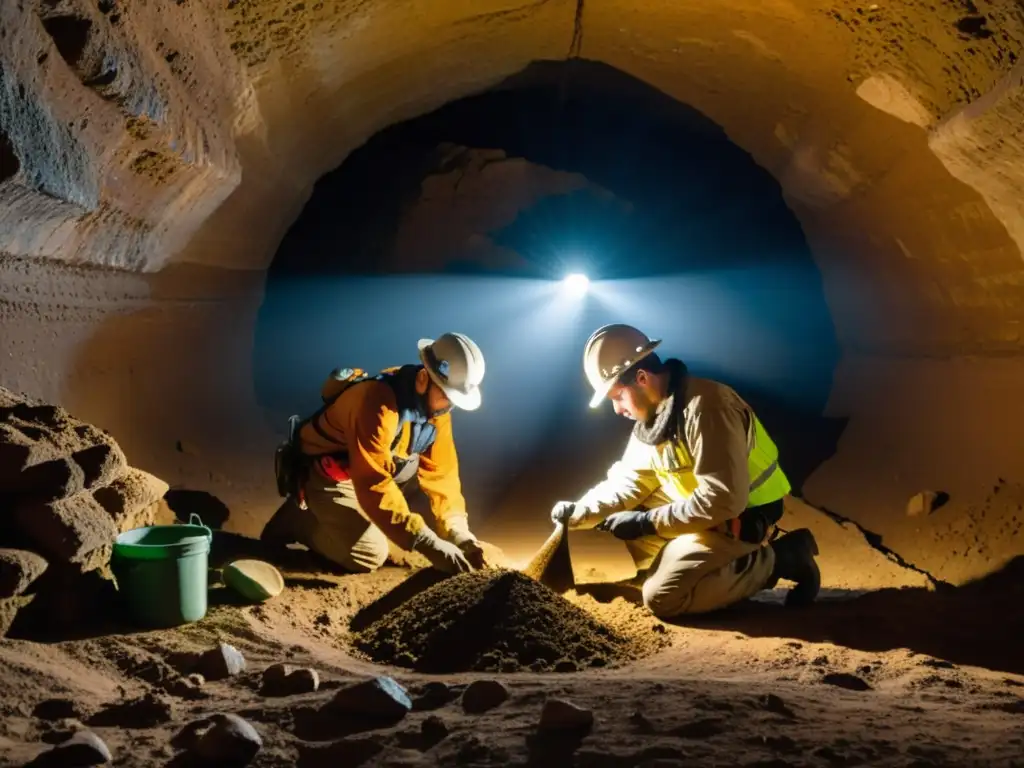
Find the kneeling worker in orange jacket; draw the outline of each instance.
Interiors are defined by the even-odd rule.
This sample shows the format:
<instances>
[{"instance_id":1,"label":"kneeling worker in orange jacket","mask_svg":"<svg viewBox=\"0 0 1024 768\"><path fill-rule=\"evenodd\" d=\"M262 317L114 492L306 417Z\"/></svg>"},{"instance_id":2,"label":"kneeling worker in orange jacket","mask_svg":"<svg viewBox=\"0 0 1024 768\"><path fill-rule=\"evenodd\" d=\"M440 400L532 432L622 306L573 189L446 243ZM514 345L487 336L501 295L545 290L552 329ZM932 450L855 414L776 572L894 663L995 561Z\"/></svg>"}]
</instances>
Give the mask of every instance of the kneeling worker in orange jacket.
<instances>
[{"instance_id":1,"label":"kneeling worker in orange jacket","mask_svg":"<svg viewBox=\"0 0 1024 768\"><path fill-rule=\"evenodd\" d=\"M325 405L302 424L297 433L297 475L294 492L266 526L260 539L279 544L298 542L352 572L369 572L383 565L388 555L388 538L401 548L421 553L439 570L453 574L484 566L483 551L469 527L452 430L451 409L475 410L481 403L480 385L486 368L480 348L464 334L448 333L435 340L419 341L420 364L388 369L372 377L361 372L329 379L322 392ZM411 511L406 497L418 484L429 500L438 531L434 532L420 515Z\"/></svg>"}]
</instances>

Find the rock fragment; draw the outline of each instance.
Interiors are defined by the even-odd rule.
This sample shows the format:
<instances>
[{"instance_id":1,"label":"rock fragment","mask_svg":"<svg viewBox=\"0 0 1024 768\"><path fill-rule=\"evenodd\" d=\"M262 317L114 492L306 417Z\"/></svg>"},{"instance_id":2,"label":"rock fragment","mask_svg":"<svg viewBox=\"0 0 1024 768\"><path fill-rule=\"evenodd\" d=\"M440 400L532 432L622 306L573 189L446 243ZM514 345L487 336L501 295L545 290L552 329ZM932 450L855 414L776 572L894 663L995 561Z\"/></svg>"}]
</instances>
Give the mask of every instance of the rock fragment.
<instances>
[{"instance_id":1,"label":"rock fragment","mask_svg":"<svg viewBox=\"0 0 1024 768\"><path fill-rule=\"evenodd\" d=\"M546 731L557 730L584 730L592 727L595 719L591 710L578 706L564 699L553 697L547 700L543 706L539 724L539 728Z\"/></svg>"},{"instance_id":2,"label":"rock fragment","mask_svg":"<svg viewBox=\"0 0 1024 768\"><path fill-rule=\"evenodd\" d=\"M109 749L103 740L93 732L87 730L83 730L76 733L64 742L41 754L28 765L34 768L77 768L87 766L103 765L112 762L113 758Z\"/></svg>"},{"instance_id":3,"label":"rock fragment","mask_svg":"<svg viewBox=\"0 0 1024 768\"><path fill-rule=\"evenodd\" d=\"M477 680L470 684L462 696L462 707L468 714L480 714L500 705L510 697L510 691L506 685L496 680Z\"/></svg>"},{"instance_id":4,"label":"rock fragment","mask_svg":"<svg viewBox=\"0 0 1024 768\"><path fill-rule=\"evenodd\" d=\"M212 715L212 725L198 738L192 751L195 757L207 764L213 766L229 765L236 766L248 765L263 746L262 738L253 726L243 718L232 713Z\"/></svg>"},{"instance_id":5,"label":"rock fragment","mask_svg":"<svg viewBox=\"0 0 1024 768\"><path fill-rule=\"evenodd\" d=\"M242 653L230 645L222 642L216 647L206 652L199 658L196 670L203 676L205 680L213 681L225 679L239 674L246 670L246 661Z\"/></svg>"},{"instance_id":6,"label":"rock fragment","mask_svg":"<svg viewBox=\"0 0 1024 768\"><path fill-rule=\"evenodd\" d=\"M341 689L326 706L332 711L369 719L402 719L412 708L412 702L406 690L391 677L380 676Z\"/></svg>"},{"instance_id":7,"label":"rock fragment","mask_svg":"<svg viewBox=\"0 0 1024 768\"><path fill-rule=\"evenodd\" d=\"M269 666L263 673L262 679L261 694L268 696L285 696L318 691L319 683L319 677L317 671L311 668L296 668L290 665L280 663Z\"/></svg>"}]
</instances>

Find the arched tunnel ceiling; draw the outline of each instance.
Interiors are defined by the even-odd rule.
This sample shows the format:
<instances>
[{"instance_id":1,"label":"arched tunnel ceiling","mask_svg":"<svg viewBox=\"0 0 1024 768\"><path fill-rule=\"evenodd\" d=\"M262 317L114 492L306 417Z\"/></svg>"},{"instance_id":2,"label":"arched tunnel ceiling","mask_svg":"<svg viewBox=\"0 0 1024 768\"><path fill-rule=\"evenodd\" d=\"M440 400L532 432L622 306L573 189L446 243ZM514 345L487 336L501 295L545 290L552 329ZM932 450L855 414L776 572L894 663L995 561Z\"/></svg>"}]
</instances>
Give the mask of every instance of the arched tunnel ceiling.
<instances>
[{"instance_id":1,"label":"arched tunnel ceiling","mask_svg":"<svg viewBox=\"0 0 1024 768\"><path fill-rule=\"evenodd\" d=\"M74 0L21 0L0 10L4 60L0 101L7 151L0 197L4 251L152 270L177 262L262 270L317 179L378 129L501 81L537 59L560 59L571 53L607 63L702 111L779 180L817 255L840 338L848 348L931 354L1017 349L1024 310L1020 242L1024 240L1017 163L1021 65L1016 63L1024 33L1020 10L1014 2L875 5L787 2L668 3L639 7L617 2L290 2L186 0L167 6Z\"/></svg>"},{"instance_id":2,"label":"arched tunnel ceiling","mask_svg":"<svg viewBox=\"0 0 1024 768\"><path fill-rule=\"evenodd\" d=\"M577 56L615 68L700 111L778 180L812 247L843 354L834 378L828 415L850 419L836 454L807 481L805 499L856 521L909 561L953 581L986 573L1024 550L1024 456L1011 426L1019 422L1024 289L1020 119L1024 102L1023 25L1019 4L1010 0L894 3L739 1L628 4L609 0L500 1L180 0L9 0L0 4L0 321L4 385L52 400L111 431L136 464L175 485L208 489L226 500L234 530L257 532L277 503L267 465L280 423L267 424L253 395L252 340L267 265L320 178L381 129L515 78L533 62ZM936 515L920 519L907 512L908 499L938 490L952 498ZM127 268L128 272L87 269L95 265Z\"/></svg>"}]
</instances>

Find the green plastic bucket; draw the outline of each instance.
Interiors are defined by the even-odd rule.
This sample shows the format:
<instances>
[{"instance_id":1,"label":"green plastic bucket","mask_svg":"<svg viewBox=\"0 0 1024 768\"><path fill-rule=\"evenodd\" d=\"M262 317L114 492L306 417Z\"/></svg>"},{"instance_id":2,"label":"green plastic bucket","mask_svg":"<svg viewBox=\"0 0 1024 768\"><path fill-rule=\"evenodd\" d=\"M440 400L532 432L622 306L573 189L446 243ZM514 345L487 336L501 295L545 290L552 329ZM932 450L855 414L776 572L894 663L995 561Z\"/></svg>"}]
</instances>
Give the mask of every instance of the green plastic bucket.
<instances>
[{"instance_id":1,"label":"green plastic bucket","mask_svg":"<svg viewBox=\"0 0 1024 768\"><path fill-rule=\"evenodd\" d=\"M118 588L132 617L141 625L152 628L166 628L201 620L207 613L208 560L213 532L193 513L188 524L142 527L120 534L115 541L111 561L111 567L117 580Z\"/></svg>"}]
</instances>

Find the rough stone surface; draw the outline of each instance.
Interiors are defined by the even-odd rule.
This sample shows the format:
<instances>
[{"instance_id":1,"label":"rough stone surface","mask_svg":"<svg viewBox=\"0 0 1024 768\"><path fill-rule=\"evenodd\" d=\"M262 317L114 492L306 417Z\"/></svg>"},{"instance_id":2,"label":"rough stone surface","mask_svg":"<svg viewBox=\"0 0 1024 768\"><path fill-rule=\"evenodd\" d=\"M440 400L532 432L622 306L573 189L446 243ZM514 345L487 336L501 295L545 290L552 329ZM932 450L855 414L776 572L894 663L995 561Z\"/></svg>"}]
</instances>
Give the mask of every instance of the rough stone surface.
<instances>
[{"instance_id":1,"label":"rough stone surface","mask_svg":"<svg viewBox=\"0 0 1024 768\"><path fill-rule=\"evenodd\" d=\"M0 548L0 598L6 598L22 594L35 580L45 572L48 564L44 558L33 552L22 550Z\"/></svg>"},{"instance_id":2,"label":"rough stone surface","mask_svg":"<svg viewBox=\"0 0 1024 768\"><path fill-rule=\"evenodd\" d=\"M79 565L84 572L104 564L109 560L110 549L118 532L113 521L97 503L90 492L84 491L69 498L46 503L24 504L16 510L15 517L19 528L29 536L34 544L50 559Z\"/></svg>"},{"instance_id":3,"label":"rough stone surface","mask_svg":"<svg viewBox=\"0 0 1024 768\"><path fill-rule=\"evenodd\" d=\"M111 442L98 444L88 448L72 453L72 459L81 469L83 473L84 487L90 489L106 486L121 477L129 470L126 459L119 446Z\"/></svg>"},{"instance_id":4,"label":"rough stone surface","mask_svg":"<svg viewBox=\"0 0 1024 768\"><path fill-rule=\"evenodd\" d=\"M130 468L123 475L104 487L98 488L92 492L95 499L109 514L119 533L153 524L161 508L157 505L169 488L168 484L159 478L136 468Z\"/></svg>"},{"instance_id":5,"label":"rough stone surface","mask_svg":"<svg viewBox=\"0 0 1024 768\"><path fill-rule=\"evenodd\" d=\"M342 713L362 718L387 720L403 718L412 708L412 702L405 688L390 677L381 676L340 689L327 706L333 712Z\"/></svg>"}]
</instances>

